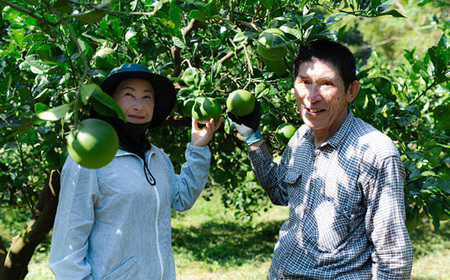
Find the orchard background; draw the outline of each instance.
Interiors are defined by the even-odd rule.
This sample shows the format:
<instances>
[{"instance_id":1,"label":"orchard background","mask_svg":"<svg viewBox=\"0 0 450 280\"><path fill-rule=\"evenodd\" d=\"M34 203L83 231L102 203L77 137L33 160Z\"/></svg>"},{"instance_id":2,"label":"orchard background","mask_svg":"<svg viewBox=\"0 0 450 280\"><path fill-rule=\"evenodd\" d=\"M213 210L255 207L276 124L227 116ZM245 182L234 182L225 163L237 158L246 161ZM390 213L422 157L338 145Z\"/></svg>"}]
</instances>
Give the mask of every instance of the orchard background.
<instances>
[{"instance_id":1,"label":"orchard background","mask_svg":"<svg viewBox=\"0 0 450 280\"><path fill-rule=\"evenodd\" d=\"M66 156L66 135L86 116L92 106L104 114L118 114L116 107L97 86L112 68L123 63L142 63L152 71L170 77L178 91L178 102L171 115L162 126L149 135L151 141L166 151L178 171L184 160L183 152L189 139L190 121L188 108L196 98L204 96L219 100L224 111L227 95L237 89L245 89L255 94L263 109L262 132L275 157L282 154L284 144L275 140L274 133L279 124L290 122L298 128L302 123L292 91L292 63L299 46L315 39L325 37L343 42L356 54L361 89L351 107L355 115L370 123L393 139L399 149L408 177L405 183L405 203L407 207L407 224L410 230L418 226L422 217L429 217L436 231L441 221L450 218L449 148L450 144L450 44L448 40L450 31L450 2L443 0L329 0L224 0L216 1L162 0L104 1L100 2L63 0L0 0L0 194L1 214L12 210L27 213L31 218L24 221L21 233L11 240L0 239L0 279L23 279L27 273L27 266L36 248L52 229L59 189L59 172ZM203 196L206 200L213 190L219 192L224 207L232 210L238 220L245 224L270 205L266 196L255 180L247 156L246 144L240 139L227 118L210 145L213 154L209 181ZM257 51L257 42L261 33L270 28L280 29L285 35L285 39L275 41L271 47L283 47L288 51L282 59L274 62L263 59Z\"/></svg>"}]
</instances>

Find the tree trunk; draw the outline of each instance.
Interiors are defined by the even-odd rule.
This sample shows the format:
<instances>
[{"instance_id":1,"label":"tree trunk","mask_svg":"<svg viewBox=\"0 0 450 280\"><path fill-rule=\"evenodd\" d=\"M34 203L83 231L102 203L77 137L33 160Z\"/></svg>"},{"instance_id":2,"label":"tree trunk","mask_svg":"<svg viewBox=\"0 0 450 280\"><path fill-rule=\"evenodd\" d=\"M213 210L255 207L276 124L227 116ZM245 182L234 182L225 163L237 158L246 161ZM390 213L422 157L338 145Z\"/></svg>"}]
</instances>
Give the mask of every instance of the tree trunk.
<instances>
[{"instance_id":1,"label":"tree trunk","mask_svg":"<svg viewBox=\"0 0 450 280\"><path fill-rule=\"evenodd\" d=\"M27 268L36 248L43 240L52 228L55 217L60 187L60 170L52 170L48 178L40 195L34 211L34 216L28 225L27 229L24 232L13 238L12 243L5 260L0 275L0 280L12 279L17 280L23 280L28 272Z\"/></svg>"},{"instance_id":2,"label":"tree trunk","mask_svg":"<svg viewBox=\"0 0 450 280\"><path fill-rule=\"evenodd\" d=\"M7 252L7 251L2 239L1 235L0 238L0 265L2 262L3 264L6 258ZM2 268L2 267L0 267L0 274L1 276Z\"/></svg>"}]
</instances>

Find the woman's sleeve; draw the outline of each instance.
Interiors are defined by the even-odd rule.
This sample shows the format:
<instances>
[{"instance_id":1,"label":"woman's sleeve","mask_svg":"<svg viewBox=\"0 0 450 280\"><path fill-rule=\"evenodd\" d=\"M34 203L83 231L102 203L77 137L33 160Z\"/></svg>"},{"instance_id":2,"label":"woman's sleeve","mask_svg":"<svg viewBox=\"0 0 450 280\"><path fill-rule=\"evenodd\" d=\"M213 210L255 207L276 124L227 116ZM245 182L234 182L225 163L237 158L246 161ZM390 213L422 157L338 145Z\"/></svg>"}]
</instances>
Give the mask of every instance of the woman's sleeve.
<instances>
[{"instance_id":1,"label":"woman's sleeve","mask_svg":"<svg viewBox=\"0 0 450 280\"><path fill-rule=\"evenodd\" d=\"M211 154L208 146L200 147L194 146L188 143L185 153L186 161L182 166L180 174L174 176L172 186L176 187L172 191L172 208L179 211L184 211L191 208L204 188L207 182L211 156Z\"/></svg>"},{"instance_id":2,"label":"woman's sleeve","mask_svg":"<svg viewBox=\"0 0 450 280\"><path fill-rule=\"evenodd\" d=\"M49 266L55 275L57 279L91 279L91 266L86 260L86 256L88 248L88 240L94 220L94 204L97 196L98 186L97 174L96 170L84 168L77 164L69 157L62 171L61 180L61 187L58 206L55 220L53 230L49 262Z\"/></svg>"}]
</instances>

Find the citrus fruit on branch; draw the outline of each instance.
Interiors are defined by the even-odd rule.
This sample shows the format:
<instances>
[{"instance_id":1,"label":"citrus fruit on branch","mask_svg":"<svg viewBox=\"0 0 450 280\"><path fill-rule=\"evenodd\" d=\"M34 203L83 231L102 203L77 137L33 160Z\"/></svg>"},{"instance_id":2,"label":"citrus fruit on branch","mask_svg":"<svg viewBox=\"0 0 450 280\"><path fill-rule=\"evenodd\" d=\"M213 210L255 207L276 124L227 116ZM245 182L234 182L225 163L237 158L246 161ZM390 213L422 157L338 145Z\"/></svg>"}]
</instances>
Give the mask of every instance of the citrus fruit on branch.
<instances>
[{"instance_id":1,"label":"citrus fruit on branch","mask_svg":"<svg viewBox=\"0 0 450 280\"><path fill-rule=\"evenodd\" d=\"M267 60L272 61L276 61L280 60L285 57L287 53L287 49L286 45L287 45L289 41L283 31L279 29L275 28L271 28L263 31L260 35L257 41L257 51L261 57Z\"/></svg>"},{"instance_id":2,"label":"citrus fruit on branch","mask_svg":"<svg viewBox=\"0 0 450 280\"><path fill-rule=\"evenodd\" d=\"M279 125L280 121L278 117L274 114L270 112L266 113L262 116L262 124L268 126L276 127Z\"/></svg>"},{"instance_id":3,"label":"citrus fruit on branch","mask_svg":"<svg viewBox=\"0 0 450 280\"><path fill-rule=\"evenodd\" d=\"M287 68L287 67L284 61L282 59L280 60L266 60L267 70L274 73L275 75L280 76L281 76L286 72Z\"/></svg>"},{"instance_id":4,"label":"citrus fruit on branch","mask_svg":"<svg viewBox=\"0 0 450 280\"><path fill-rule=\"evenodd\" d=\"M246 90L238 89L229 94L226 102L227 108L231 113L239 117L246 116L253 112L255 105L256 99L253 94Z\"/></svg>"},{"instance_id":5,"label":"citrus fruit on branch","mask_svg":"<svg viewBox=\"0 0 450 280\"><path fill-rule=\"evenodd\" d=\"M296 131L296 127L291 123L283 123L277 127L275 134L276 139L282 144L285 145L289 142L290 138L294 135Z\"/></svg>"},{"instance_id":6,"label":"citrus fruit on branch","mask_svg":"<svg viewBox=\"0 0 450 280\"><path fill-rule=\"evenodd\" d=\"M84 167L93 169L100 168L108 164L114 157L117 151L119 144L119 139L113 127L105 121L99 119L95 119L87 119L81 122L78 128L75 129L70 132L67 138L67 149L69 154L74 161Z\"/></svg>"},{"instance_id":7,"label":"citrus fruit on branch","mask_svg":"<svg viewBox=\"0 0 450 280\"><path fill-rule=\"evenodd\" d=\"M215 122L216 121L221 117L222 111L221 104L216 100L212 98L208 97L199 97L195 102L192 108L192 116L196 121L200 123L205 124L213 117Z\"/></svg>"},{"instance_id":8,"label":"citrus fruit on branch","mask_svg":"<svg viewBox=\"0 0 450 280\"><path fill-rule=\"evenodd\" d=\"M194 103L195 105L195 100L193 99L188 99L183 102L182 110L182 114L187 117L192 117L192 110Z\"/></svg>"}]
</instances>

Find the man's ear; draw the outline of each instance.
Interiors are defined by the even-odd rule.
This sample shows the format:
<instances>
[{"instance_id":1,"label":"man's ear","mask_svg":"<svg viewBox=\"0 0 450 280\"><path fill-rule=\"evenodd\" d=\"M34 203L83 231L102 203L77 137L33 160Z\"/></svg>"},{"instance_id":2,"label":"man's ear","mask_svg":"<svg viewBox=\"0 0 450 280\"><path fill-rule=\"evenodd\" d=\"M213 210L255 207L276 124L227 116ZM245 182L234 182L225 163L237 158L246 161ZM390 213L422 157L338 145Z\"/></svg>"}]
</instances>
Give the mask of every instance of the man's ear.
<instances>
[{"instance_id":1,"label":"man's ear","mask_svg":"<svg viewBox=\"0 0 450 280\"><path fill-rule=\"evenodd\" d=\"M356 80L354 80L350 85L347 91L347 102L349 102L353 101L359 91L360 87L360 85L358 81Z\"/></svg>"}]
</instances>

